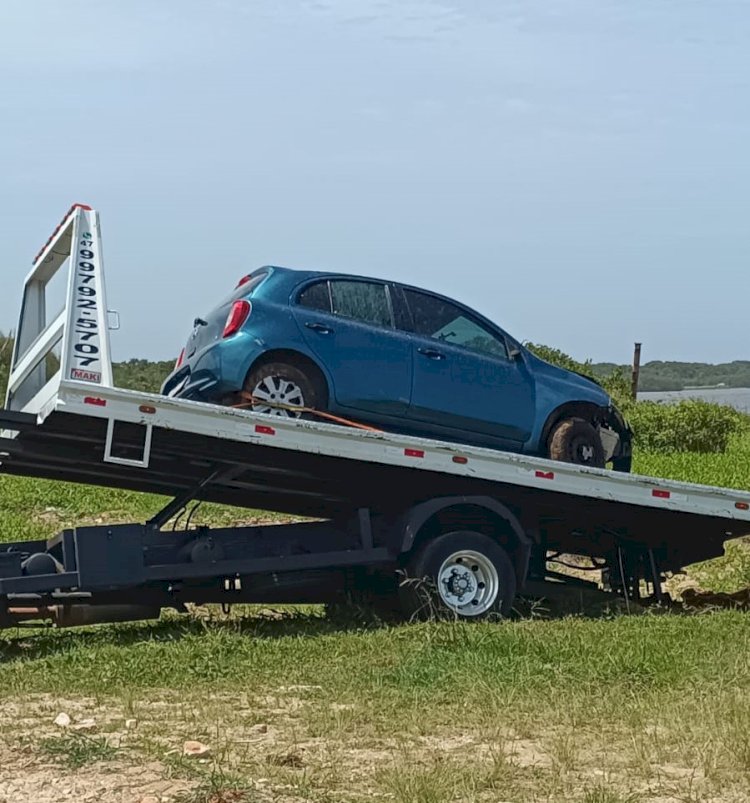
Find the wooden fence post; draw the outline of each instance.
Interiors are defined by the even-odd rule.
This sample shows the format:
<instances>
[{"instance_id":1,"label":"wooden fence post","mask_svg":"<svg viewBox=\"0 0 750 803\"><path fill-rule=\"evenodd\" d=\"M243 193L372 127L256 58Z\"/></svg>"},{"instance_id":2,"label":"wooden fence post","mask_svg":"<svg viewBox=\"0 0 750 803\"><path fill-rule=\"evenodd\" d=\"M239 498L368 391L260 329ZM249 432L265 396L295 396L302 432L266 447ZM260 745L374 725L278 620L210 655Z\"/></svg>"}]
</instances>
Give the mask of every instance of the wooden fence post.
<instances>
[{"instance_id":1,"label":"wooden fence post","mask_svg":"<svg viewBox=\"0 0 750 803\"><path fill-rule=\"evenodd\" d=\"M634 343L634 352L632 370L632 382L631 391L633 400L637 399L638 388L639 384L641 348L642 343Z\"/></svg>"}]
</instances>

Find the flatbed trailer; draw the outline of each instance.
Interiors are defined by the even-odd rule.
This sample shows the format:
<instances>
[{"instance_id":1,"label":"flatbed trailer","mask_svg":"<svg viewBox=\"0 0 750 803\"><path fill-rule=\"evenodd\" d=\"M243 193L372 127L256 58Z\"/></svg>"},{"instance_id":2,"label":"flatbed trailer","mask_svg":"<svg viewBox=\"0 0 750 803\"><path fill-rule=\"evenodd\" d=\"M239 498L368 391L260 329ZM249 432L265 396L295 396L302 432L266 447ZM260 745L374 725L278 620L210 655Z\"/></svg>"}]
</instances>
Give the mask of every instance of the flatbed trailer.
<instances>
[{"instance_id":1,"label":"flatbed trailer","mask_svg":"<svg viewBox=\"0 0 750 803\"><path fill-rule=\"evenodd\" d=\"M630 599L664 600L664 574L723 553L725 539L750 534L750 493L590 468L460 444L270 415L115 387L113 382L99 215L87 205L73 206L35 259L25 282L5 407L0 413L0 469L5 473L162 494L171 498L149 522L72 527L47 540L19 540L3 545L0 554L0 627L49 619L61 625L156 617L162 608L184 609L185 603L326 602L354 589L387 599L398 593L412 615L428 600L462 618L510 610L515 595L531 581L551 578L549 559L560 552L589 556L603 568L613 592ZM308 520L289 524L213 529L190 525L189 505L203 501L285 513ZM67 271L66 301L61 312L50 309L49 284L59 271Z\"/></svg>"}]
</instances>

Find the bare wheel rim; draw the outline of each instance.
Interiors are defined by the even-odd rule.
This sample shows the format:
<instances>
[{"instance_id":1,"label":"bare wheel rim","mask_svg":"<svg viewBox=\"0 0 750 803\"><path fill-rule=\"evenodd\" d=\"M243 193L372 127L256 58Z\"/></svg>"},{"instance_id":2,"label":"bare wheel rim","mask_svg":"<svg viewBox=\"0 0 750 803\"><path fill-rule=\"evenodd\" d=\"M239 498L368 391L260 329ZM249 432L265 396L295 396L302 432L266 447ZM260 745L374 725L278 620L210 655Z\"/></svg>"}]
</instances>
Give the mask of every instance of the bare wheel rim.
<instances>
[{"instance_id":1,"label":"bare wheel rim","mask_svg":"<svg viewBox=\"0 0 750 803\"><path fill-rule=\"evenodd\" d=\"M253 389L251 394L255 400L252 406L253 412L265 413L290 418L299 418L302 414L301 409L293 409L306 407L303 391L295 382L280 376L268 376L261 379Z\"/></svg>"},{"instance_id":2,"label":"bare wheel rim","mask_svg":"<svg viewBox=\"0 0 750 803\"><path fill-rule=\"evenodd\" d=\"M490 609L496 601L500 590L499 576L496 568L490 559L483 554L472 550L461 550L450 555L442 564L437 575L437 586L441 601L449 608L462 616L478 616Z\"/></svg>"},{"instance_id":3,"label":"bare wheel rim","mask_svg":"<svg viewBox=\"0 0 750 803\"><path fill-rule=\"evenodd\" d=\"M574 462L584 465L586 465L594 461L595 455L596 454L594 445L587 438L578 438L573 442L571 451L572 451Z\"/></svg>"}]
</instances>

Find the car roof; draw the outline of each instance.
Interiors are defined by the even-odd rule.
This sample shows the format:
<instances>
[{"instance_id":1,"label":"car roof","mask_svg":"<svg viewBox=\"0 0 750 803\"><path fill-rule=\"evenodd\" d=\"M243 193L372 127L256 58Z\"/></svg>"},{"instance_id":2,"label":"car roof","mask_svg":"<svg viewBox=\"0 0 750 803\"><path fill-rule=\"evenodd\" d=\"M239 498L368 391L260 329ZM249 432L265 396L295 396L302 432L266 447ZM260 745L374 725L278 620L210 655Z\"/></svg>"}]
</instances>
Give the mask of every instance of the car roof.
<instances>
[{"instance_id":1,"label":"car roof","mask_svg":"<svg viewBox=\"0 0 750 803\"><path fill-rule=\"evenodd\" d=\"M500 327L494 321L465 303L452 297L425 288L386 278L341 272L299 269L280 266L267 265L258 270L271 270L292 276L298 276L299 280L295 286L307 280L316 279L338 278L375 281L396 285L404 289L424 293L455 305L465 310L493 328L498 330L515 342L515 338Z\"/></svg>"},{"instance_id":2,"label":"car roof","mask_svg":"<svg viewBox=\"0 0 750 803\"><path fill-rule=\"evenodd\" d=\"M338 278L380 282L397 285L402 288L430 294L462 306L466 306L463 302L426 288L415 286L389 278L345 272L301 269L272 265L267 265L255 271L271 270L299 277L299 282L317 278L324 279Z\"/></svg>"}]
</instances>

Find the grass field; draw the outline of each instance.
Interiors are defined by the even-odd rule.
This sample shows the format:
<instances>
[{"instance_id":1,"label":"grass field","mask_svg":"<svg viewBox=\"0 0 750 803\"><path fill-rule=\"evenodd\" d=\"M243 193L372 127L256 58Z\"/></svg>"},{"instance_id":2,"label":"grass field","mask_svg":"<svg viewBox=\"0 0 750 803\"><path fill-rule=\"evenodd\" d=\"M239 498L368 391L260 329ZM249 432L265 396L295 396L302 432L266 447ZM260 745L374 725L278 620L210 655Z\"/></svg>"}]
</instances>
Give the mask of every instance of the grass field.
<instances>
[{"instance_id":1,"label":"grass field","mask_svg":"<svg viewBox=\"0 0 750 803\"><path fill-rule=\"evenodd\" d=\"M554 618L535 608L530 619L482 624L436 623L396 626L326 617L319 608L263 610L249 607L226 616L214 609L152 623L89 628L78 631L10 631L0 638L0 801L59 801L237 803L244 801L393 801L397 803L480 801L607 803L738 803L750 800L750 633L746 614L730 611L695 614L669 612L626 617L601 608L597 614ZM144 519L163 503L156 497L0 476L0 540L46 536L73 522ZM738 441L726 455L640 455L637 471L750 489L750 442ZM726 591L750 583L750 548L735 542L725 557L691 569L691 575L707 588ZM266 516L206 505L198 512L198 520L216 525ZM210 749L201 759L183 756L185 740L198 740ZM73 720L66 728L53 723L62 711Z\"/></svg>"}]
</instances>

